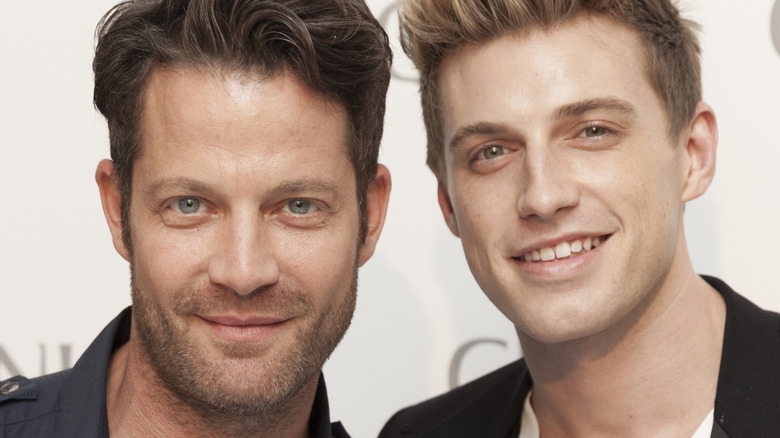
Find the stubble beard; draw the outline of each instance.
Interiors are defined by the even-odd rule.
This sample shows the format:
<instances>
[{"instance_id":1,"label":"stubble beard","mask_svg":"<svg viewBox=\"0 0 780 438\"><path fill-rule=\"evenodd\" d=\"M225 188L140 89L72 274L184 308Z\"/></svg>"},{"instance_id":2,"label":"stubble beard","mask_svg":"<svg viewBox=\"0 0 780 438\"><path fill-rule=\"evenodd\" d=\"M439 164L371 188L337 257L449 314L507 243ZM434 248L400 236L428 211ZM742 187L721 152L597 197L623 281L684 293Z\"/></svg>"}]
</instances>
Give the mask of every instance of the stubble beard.
<instances>
[{"instance_id":1,"label":"stubble beard","mask_svg":"<svg viewBox=\"0 0 780 438\"><path fill-rule=\"evenodd\" d=\"M134 320L139 338L141 349L153 371L174 399L213 426L223 428L228 424L237 425L246 430L257 428L276 428L290 414L291 402L302 388L318 376L324 363L341 340L350 324L356 303L357 281L357 262L355 262L347 292L339 302L329 302L327 306L317 309L305 292L279 287L258 291L247 299L240 297L232 291L221 288L195 290L178 297L171 311L177 318L172 318L138 286L134 269L131 263L131 282ZM272 345L223 343L218 345L221 356L219 361L210 360L198 343L188 335L188 326L182 323L181 316L236 308L262 310L263 315L275 311L284 315L295 315L308 321L295 332L295 341L283 354L269 355L266 350ZM188 421L184 415L179 421Z\"/></svg>"}]
</instances>

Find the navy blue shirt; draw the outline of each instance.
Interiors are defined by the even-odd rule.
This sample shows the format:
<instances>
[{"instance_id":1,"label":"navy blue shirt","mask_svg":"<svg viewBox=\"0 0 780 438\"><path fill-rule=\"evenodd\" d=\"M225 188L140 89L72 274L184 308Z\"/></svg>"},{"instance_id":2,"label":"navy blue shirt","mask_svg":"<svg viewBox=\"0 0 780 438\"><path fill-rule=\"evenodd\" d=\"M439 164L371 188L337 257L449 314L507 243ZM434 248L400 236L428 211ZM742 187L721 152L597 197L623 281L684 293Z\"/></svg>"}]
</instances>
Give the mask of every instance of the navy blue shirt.
<instances>
[{"instance_id":1,"label":"navy blue shirt","mask_svg":"<svg viewBox=\"0 0 780 438\"><path fill-rule=\"evenodd\" d=\"M106 386L108 365L112 352L129 340L131 321L131 307L124 310L103 330L71 369L31 379L19 376L0 382L0 438L44 437L77 438L109 437L106 404ZM321 374L308 426L316 438L350 438L340 423L330 423L328 399L324 380Z\"/></svg>"}]
</instances>

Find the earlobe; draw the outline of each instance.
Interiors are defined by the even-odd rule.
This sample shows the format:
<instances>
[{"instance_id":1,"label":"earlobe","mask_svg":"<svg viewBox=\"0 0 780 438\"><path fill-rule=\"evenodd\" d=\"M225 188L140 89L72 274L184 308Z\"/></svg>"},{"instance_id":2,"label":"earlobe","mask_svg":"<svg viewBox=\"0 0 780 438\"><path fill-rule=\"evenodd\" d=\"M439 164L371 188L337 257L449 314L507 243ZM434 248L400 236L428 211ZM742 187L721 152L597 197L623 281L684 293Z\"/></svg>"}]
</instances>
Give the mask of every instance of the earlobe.
<instances>
[{"instance_id":1,"label":"earlobe","mask_svg":"<svg viewBox=\"0 0 780 438\"><path fill-rule=\"evenodd\" d=\"M366 209L367 231L365 241L360 249L358 262L360 267L367 262L373 254L385 222L389 201L392 183L389 171L384 165L378 164L377 172L374 179L367 189L366 198Z\"/></svg>"},{"instance_id":2,"label":"earlobe","mask_svg":"<svg viewBox=\"0 0 780 438\"><path fill-rule=\"evenodd\" d=\"M685 182L682 194L682 202L690 201L702 195L710 185L714 177L716 165L716 153L718 138L717 125L713 109L701 101L696 107L687 142L685 146L688 157Z\"/></svg>"},{"instance_id":3,"label":"earlobe","mask_svg":"<svg viewBox=\"0 0 780 438\"><path fill-rule=\"evenodd\" d=\"M446 223L451 232L456 236L460 237L458 226L451 200L444 182L439 181L438 188L438 201Z\"/></svg>"},{"instance_id":4,"label":"earlobe","mask_svg":"<svg viewBox=\"0 0 780 438\"><path fill-rule=\"evenodd\" d=\"M123 242L122 235L121 198L117 180L115 175L113 162L109 160L102 160L98 165L95 176L96 181L99 189L103 211L111 233L114 246L117 251L125 260L130 261L130 254Z\"/></svg>"}]
</instances>

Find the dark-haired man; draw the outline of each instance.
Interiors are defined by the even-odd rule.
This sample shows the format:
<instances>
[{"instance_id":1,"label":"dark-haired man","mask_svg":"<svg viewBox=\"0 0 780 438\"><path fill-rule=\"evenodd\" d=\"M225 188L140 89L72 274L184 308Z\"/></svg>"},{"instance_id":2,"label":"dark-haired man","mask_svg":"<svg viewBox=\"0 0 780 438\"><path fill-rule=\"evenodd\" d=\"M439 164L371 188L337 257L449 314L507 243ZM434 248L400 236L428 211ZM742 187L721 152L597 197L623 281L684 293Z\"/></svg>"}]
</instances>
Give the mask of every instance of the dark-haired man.
<instances>
[{"instance_id":1,"label":"dark-haired man","mask_svg":"<svg viewBox=\"0 0 780 438\"><path fill-rule=\"evenodd\" d=\"M389 171L377 162L391 54L386 36L362 0L332 0L320 2L246 0L215 2L203 0L141 0L122 3L109 12L99 26L95 62L95 104L108 121L112 160L99 163L96 174L103 207L116 249L130 264L133 306L120 314L98 337L72 369L30 380L19 376L0 383L0 437L210 436L317 437L348 436L339 423L331 424L321 367L349 326L355 304L358 267L370 259L383 225L390 189Z\"/></svg>"},{"instance_id":2,"label":"dark-haired man","mask_svg":"<svg viewBox=\"0 0 780 438\"><path fill-rule=\"evenodd\" d=\"M775 437L780 429L780 316L758 309L718 279L696 276L687 250L683 222L684 203L703 195L714 175L717 131L713 110L702 102L698 44L692 26L669 0L451 0L404 0L401 4L403 44L421 73L421 93L428 138L428 162L439 181L438 199L449 229L460 238L471 270L486 295L514 323L525 358L446 394L400 412L385 426L382 437L745 437Z\"/></svg>"}]
</instances>

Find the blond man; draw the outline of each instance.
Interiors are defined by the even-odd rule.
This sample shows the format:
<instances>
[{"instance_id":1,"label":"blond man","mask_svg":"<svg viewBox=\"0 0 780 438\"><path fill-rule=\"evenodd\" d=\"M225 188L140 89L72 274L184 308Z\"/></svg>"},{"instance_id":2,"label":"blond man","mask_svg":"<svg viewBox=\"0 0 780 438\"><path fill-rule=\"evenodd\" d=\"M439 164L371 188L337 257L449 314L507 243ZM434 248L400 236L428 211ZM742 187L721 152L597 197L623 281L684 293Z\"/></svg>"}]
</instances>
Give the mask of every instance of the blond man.
<instances>
[{"instance_id":1,"label":"blond man","mask_svg":"<svg viewBox=\"0 0 780 438\"><path fill-rule=\"evenodd\" d=\"M448 393L399 412L386 424L381 437L746 437L775 436L780 428L780 316L757 308L717 279L695 274L686 246L683 214L685 203L704 194L714 176L717 129L713 110L701 100L699 49L693 27L668 0L484 0L408 0L401 3L403 45L420 71L423 110L428 136L428 162L439 181L438 199L448 228L461 239L469 266L484 292L515 326L525 358Z\"/></svg>"}]
</instances>

